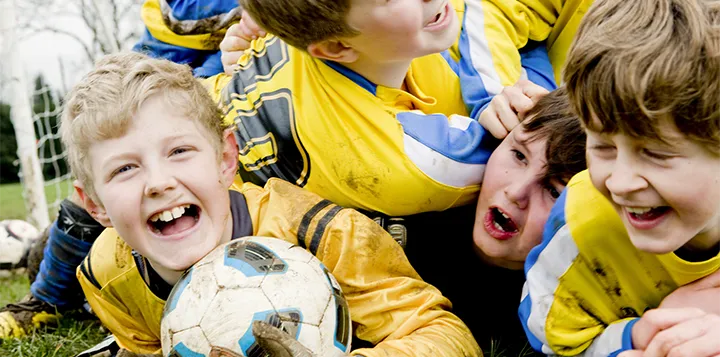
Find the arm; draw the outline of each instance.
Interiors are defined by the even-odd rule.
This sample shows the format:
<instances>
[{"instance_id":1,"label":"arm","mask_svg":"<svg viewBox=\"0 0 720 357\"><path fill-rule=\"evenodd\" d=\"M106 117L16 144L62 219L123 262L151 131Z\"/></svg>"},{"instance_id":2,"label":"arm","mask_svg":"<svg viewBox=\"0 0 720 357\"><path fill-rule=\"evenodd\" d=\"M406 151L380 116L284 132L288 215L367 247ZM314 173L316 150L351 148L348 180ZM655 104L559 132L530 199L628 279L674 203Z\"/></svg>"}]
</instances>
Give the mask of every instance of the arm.
<instances>
[{"instance_id":1,"label":"arm","mask_svg":"<svg viewBox=\"0 0 720 357\"><path fill-rule=\"evenodd\" d=\"M143 52L155 57L165 58L174 62L187 64L194 68L195 75L201 77L207 77L223 71L218 48L227 28L232 24L240 20L240 9L235 1L223 0L215 0L208 4L200 4L195 1L178 1L146 0L141 9L141 16L146 28L139 42L133 47L134 51Z\"/></svg>"},{"instance_id":2,"label":"arm","mask_svg":"<svg viewBox=\"0 0 720 357\"><path fill-rule=\"evenodd\" d=\"M91 277L88 272L88 258L77 269L76 274L86 298L94 313L100 320L105 327L114 335L118 345L122 348L135 353L156 354L161 353L160 346L160 342L150 330L148 326L128 314L117 301L103 293L96 280Z\"/></svg>"},{"instance_id":3,"label":"arm","mask_svg":"<svg viewBox=\"0 0 720 357\"><path fill-rule=\"evenodd\" d=\"M436 288L422 281L410 265L400 246L380 227L368 218L353 210L335 208L336 214L328 224L319 240L317 255L333 274L341 285L350 307L357 337L377 345L371 349L359 349L352 353L367 356L379 356L396 355L469 356L481 355L477 344L465 324L449 311L450 303ZM306 240L312 251L314 240Z\"/></svg>"},{"instance_id":4,"label":"arm","mask_svg":"<svg viewBox=\"0 0 720 357\"><path fill-rule=\"evenodd\" d=\"M460 54L459 67L463 97L473 118L477 118L482 111L486 108L493 96L499 94L503 87L511 86L521 80L528 80L549 90L555 89L556 85L553 72L545 41L550 33L559 12L563 10L560 4L547 4L534 1L507 1L485 0L483 1L467 1L464 20L458 46Z\"/></svg>"},{"instance_id":5,"label":"arm","mask_svg":"<svg viewBox=\"0 0 720 357\"><path fill-rule=\"evenodd\" d=\"M565 282L561 278L571 269L579 254L577 246L565 221L565 206L568 190L567 188L558 199L550 214L546 225L542 243L531 251L527 259L525 268L527 279L523 291L519 314L524 329L533 348L545 354L555 354L565 356L615 356L620 352L633 349L631 330L638 319L622 319L607 325L600 321L582 301L578 292L570 293ZM593 300L593 296L584 296L585 300Z\"/></svg>"}]
</instances>

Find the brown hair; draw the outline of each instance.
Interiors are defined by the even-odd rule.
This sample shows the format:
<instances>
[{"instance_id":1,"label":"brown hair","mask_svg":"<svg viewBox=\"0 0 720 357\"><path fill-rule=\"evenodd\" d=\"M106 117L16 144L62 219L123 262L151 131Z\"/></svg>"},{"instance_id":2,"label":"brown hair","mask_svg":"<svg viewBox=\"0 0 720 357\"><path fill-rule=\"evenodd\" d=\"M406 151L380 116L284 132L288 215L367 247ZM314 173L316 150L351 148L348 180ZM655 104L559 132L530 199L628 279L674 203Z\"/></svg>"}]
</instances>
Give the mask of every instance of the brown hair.
<instances>
[{"instance_id":1,"label":"brown hair","mask_svg":"<svg viewBox=\"0 0 720 357\"><path fill-rule=\"evenodd\" d=\"M572 112L565 88L561 87L541 98L531 110L526 115L527 119L522 123L524 130L529 134L527 141L546 139L546 146L545 153L547 170L544 175L544 181L554 179L565 184L577 173L587 168L585 152L586 136L581 124L576 115Z\"/></svg>"},{"instance_id":2,"label":"brown hair","mask_svg":"<svg viewBox=\"0 0 720 357\"><path fill-rule=\"evenodd\" d=\"M658 129L662 121L671 120L681 133L717 154L720 150L720 0L596 0L584 17L568 56L564 74L564 78L573 108L589 130L606 133L620 132L638 138L644 137L665 141Z\"/></svg>"},{"instance_id":3,"label":"brown hair","mask_svg":"<svg viewBox=\"0 0 720 357\"><path fill-rule=\"evenodd\" d=\"M332 38L347 37L359 34L347 24L346 18L351 6L351 0L240 0L241 5L264 30L275 35L290 45L302 50L306 50L310 44Z\"/></svg>"},{"instance_id":4,"label":"brown hair","mask_svg":"<svg viewBox=\"0 0 720 357\"><path fill-rule=\"evenodd\" d=\"M217 106L201 83L193 77L190 67L159 59L153 59L140 53L119 53L105 56L98 61L95 66L73 89L68 95L62 115L60 129L61 137L68 154L68 161L73 173L82 184L90 197L98 202L94 189L89 157L91 145L96 142L124 136L131 125L135 114L147 99L155 95L162 95L165 102L174 109L207 130L206 135L220 156L222 145L224 128Z\"/></svg>"}]
</instances>

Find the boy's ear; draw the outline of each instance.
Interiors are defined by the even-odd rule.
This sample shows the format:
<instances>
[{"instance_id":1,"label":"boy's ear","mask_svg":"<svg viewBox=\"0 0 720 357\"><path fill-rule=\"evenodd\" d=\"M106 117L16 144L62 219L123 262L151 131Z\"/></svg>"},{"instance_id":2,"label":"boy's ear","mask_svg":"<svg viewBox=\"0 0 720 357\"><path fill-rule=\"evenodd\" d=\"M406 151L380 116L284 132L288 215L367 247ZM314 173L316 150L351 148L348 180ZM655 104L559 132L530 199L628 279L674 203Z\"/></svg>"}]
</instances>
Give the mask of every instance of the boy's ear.
<instances>
[{"instance_id":1,"label":"boy's ear","mask_svg":"<svg viewBox=\"0 0 720 357\"><path fill-rule=\"evenodd\" d=\"M102 205L97 203L85 193L84 186L77 179L73 183L75 189L82 202L85 209L95 220L105 227L112 227L112 223L107 215L106 211Z\"/></svg>"},{"instance_id":2,"label":"boy's ear","mask_svg":"<svg viewBox=\"0 0 720 357\"><path fill-rule=\"evenodd\" d=\"M223 150L220 165L221 172L226 181L225 182L229 188L232 184L238 169L238 165L239 151L234 131L233 129L226 129L223 134Z\"/></svg>"},{"instance_id":3,"label":"boy's ear","mask_svg":"<svg viewBox=\"0 0 720 357\"><path fill-rule=\"evenodd\" d=\"M357 51L343 43L341 40L335 39L329 39L310 44L307 49L308 53L317 58L343 63L348 63L355 62L359 55Z\"/></svg>"}]
</instances>

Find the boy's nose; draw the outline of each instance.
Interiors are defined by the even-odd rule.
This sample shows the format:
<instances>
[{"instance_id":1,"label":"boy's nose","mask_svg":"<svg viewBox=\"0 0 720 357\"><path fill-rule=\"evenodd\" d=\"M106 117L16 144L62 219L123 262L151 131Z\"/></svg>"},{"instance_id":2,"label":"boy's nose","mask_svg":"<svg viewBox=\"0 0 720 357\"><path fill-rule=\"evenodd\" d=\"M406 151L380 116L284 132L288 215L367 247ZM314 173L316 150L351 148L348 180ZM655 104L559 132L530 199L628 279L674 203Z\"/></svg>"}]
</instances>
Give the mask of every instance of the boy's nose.
<instances>
[{"instance_id":1,"label":"boy's nose","mask_svg":"<svg viewBox=\"0 0 720 357\"><path fill-rule=\"evenodd\" d=\"M145 195L149 197L155 197L163 194L163 193L176 187L177 183L175 179L170 175L163 174L160 170L156 170L155 173L151 173L148 177L147 183L145 189Z\"/></svg>"},{"instance_id":2,"label":"boy's nose","mask_svg":"<svg viewBox=\"0 0 720 357\"><path fill-rule=\"evenodd\" d=\"M509 201L514 204L521 209L525 209L528 204L530 193L530 183L527 179L521 178L504 188L505 194Z\"/></svg>"},{"instance_id":3,"label":"boy's nose","mask_svg":"<svg viewBox=\"0 0 720 357\"><path fill-rule=\"evenodd\" d=\"M632 164L627 162L617 161L606 180L605 184L610 193L618 196L622 196L648 187L647 181L637 173Z\"/></svg>"}]
</instances>

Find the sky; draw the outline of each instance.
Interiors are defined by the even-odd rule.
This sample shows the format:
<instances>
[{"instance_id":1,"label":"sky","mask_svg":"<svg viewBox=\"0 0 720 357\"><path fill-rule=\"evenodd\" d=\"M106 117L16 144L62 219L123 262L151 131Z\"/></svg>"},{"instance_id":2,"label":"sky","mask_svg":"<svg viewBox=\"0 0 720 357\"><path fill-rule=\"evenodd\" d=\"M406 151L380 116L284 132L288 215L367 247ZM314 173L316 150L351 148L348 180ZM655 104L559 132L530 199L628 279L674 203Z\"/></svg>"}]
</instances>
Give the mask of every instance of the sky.
<instances>
[{"instance_id":1,"label":"sky","mask_svg":"<svg viewBox=\"0 0 720 357\"><path fill-rule=\"evenodd\" d=\"M7 42L7 31L0 31L0 54L0 61L6 60L9 53L20 56L28 87L32 85L33 79L38 73L42 73L47 82L56 90L69 90L91 67L82 47L76 40L64 35L47 32L38 32L23 36L17 43L16 48L11 51L3 44ZM74 33L83 38L89 40L90 36L89 30L82 24L82 20L74 16L57 16L52 19L52 26ZM6 90L0 96L0 101L7 101L7 88L2 88ZM0 10L2 10L2 2L6 7L12 0L0 0ZM65 79L61 74L60 58L63 63ZM19 13L17 17L27 16L27 14ZM130 15L139 19L139 13ZM136 26L143 26L138 19ZM0 80L7 79L4 75ZM3 62L0 66L5 67Z\"/></svg>"}]
</instances>

